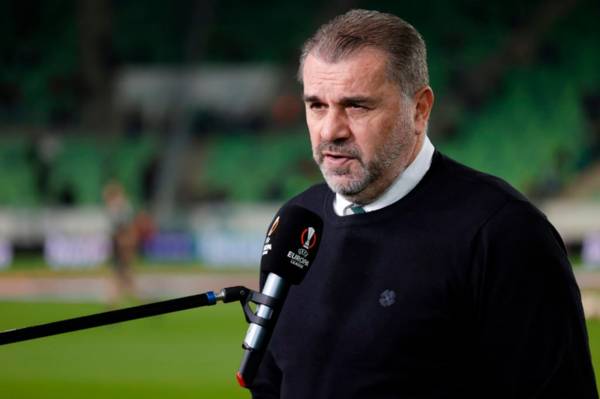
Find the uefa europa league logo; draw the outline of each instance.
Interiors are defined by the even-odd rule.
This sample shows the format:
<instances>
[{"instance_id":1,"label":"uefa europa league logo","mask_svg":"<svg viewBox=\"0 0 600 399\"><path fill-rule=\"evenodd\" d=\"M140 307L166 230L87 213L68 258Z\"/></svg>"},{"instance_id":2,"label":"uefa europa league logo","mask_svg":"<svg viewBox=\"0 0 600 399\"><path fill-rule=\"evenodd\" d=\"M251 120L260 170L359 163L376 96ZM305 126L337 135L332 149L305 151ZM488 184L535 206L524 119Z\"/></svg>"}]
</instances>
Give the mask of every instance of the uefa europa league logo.
<instances>
[{"instance_id":1,"label":"uefa europa league logo","mask_svg":"<svg viewBox=\"0 0 600 399\"><path fill-rule=\"evenodd\" d=\"M314 244L313 240L315 233L315 229L311 227L309 227L303 232L302 237L303 247L307 250L311 248Z\"/></svg>"}]
</instances>

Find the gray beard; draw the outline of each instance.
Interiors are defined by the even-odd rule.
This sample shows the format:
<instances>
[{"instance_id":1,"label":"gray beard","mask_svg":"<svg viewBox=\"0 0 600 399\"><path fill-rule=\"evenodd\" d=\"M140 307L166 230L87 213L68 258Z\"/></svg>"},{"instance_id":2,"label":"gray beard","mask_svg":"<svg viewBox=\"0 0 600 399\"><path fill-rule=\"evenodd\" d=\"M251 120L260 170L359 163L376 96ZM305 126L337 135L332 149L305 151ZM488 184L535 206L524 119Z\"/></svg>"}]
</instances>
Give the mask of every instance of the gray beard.
<instances>
[{"instance_id":1,"label":"gray beard","mask_svg":"<svg viewBox=\"0 0 600 399\"><path fill-rule=\"evenodd\" d=\"M381 179L384 174L395 162L399 158L406 154L408 146L406 139L409 133L409 128L406 123L400 123L396 130L401 133L392 136L389 143L381 148L379 152L375 154L375 158L367 164L364 163L360 150L351 144L326 142L320 144L314 153L314 157L329 188L333 191L346 197L355 197ZM349 167L325 169L323 161L324 157L322 154L325 150L329 151L342 153L352 157L359 162L359 170L354 172L355 178L342 182L336 181L335 177L340 176L349 176L352 172Z\"/></svg>"},{"instance_id":2,"label":"gray beard","mask_svg":"<svg viewBox=\"0 0 600 399\"><path fill-rule=\"evenodd\" d=\"M335 177L351 175L351 171L349 167L326 170L322 163L320 166L321 172L326 182L331 190L344 196L351 197L361 193L381 176L382 170L373 161L369 165L365 165L360 158L356 158L360 163L361 168L359 176L353 179L343 182L336 181Z\"/></svg>"}]
</instances>

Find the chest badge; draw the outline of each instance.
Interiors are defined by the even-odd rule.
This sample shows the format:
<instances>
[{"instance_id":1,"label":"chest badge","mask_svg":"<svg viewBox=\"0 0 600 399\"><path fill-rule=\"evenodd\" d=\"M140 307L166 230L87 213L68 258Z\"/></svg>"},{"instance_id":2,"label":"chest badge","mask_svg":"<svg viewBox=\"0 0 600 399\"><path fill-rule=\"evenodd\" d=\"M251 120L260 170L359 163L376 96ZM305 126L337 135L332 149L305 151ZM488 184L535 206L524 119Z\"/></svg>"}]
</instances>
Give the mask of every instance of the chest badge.
<instances>
[{"instance_id":1,"label":"chest badge","mask_svg":"<svg viewBox=\"0 0 600 399\"><path fill-rule=\"evenodd\" d=\"M380 305L383 307L388 307L392 305L396 302L396 295L395 291L389 289L385 289L381 294L379 300Z\"/></svg>"}]
</instances>

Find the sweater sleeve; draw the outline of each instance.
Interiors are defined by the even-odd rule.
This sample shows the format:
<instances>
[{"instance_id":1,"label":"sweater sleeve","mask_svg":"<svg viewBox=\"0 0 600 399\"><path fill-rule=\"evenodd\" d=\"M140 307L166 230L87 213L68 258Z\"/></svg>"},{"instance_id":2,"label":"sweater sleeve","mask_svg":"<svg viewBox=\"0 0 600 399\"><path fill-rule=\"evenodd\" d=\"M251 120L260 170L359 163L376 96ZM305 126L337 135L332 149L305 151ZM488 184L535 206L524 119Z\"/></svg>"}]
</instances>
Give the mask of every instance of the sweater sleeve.
<instances>
[{"instance_id":1,"label":"sweater sleeve","mask_svg":"<svg viewBox=\"0 0 600 399\"><path fill-rule=\"evenodd\" d=\"M474 368L478 373L476 383L482 398L598 398L579 291L561 239L555 230L541 213L526 201L512 200L507 203L482 226L474 242L475 249L473 274L477 337Z\"/></svg>"}]
</instances>

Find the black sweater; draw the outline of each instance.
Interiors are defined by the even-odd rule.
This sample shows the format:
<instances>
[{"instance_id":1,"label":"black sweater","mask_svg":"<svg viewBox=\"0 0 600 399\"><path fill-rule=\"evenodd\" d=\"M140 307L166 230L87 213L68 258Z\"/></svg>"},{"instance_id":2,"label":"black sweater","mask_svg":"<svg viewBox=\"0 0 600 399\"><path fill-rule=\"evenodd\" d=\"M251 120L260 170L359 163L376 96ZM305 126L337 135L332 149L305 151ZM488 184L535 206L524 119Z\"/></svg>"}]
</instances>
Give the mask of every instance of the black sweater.
<instances>
[{"instance_id":1,"label":"black sweater","mask_svg":"<svg viewBox=\"0 0 600 399\"><path fill-rule=\"evenodd\" d=\"M343 217L337 216L333 209L334 194L324 185L315 186L290 201L316 212L324 219L323 237L317 257L303 282L290 290L252 392L254 398L314 399L319 398L361 399L416 398L598 398L596 390L579 292L560 237L544 216L521 195L500 179L469 169L436 152L430 169L421 182L403 199L378 211Z\"/></svg>"}]
</instances>

